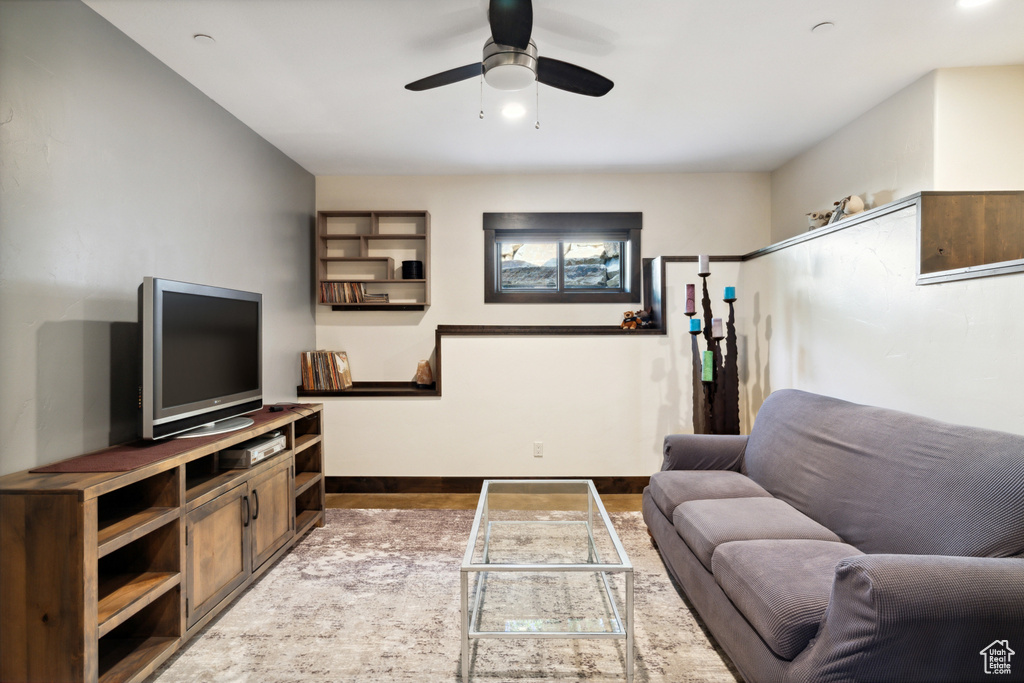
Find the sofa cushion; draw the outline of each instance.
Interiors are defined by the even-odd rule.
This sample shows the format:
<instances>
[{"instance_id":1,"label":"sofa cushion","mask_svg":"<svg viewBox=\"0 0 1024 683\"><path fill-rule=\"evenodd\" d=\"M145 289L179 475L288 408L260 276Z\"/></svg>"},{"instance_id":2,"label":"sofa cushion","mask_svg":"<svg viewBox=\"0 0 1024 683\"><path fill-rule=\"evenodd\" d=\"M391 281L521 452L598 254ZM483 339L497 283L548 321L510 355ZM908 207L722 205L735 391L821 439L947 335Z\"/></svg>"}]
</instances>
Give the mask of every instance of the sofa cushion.
<instances>
[{"instance_id":1,"label":"sofa cushion","mask_svg":"<svg viewBox=\"0 0 1024 683\"><path fill-rule=\"evenodd\" d=\"M725 543L717 547L712 558L712 568L715 579L732 602L776 655L790 661L804 649L816 633L829 602L836 566L844 558L862 555L860 551L848 544L813 540L757 540Z\"/></svg>"},{"instance_id":2,"label":"sofa cushion","mask_svg":"<svg viewBox=\"0 0 1024 683\"><path fill-rule=\"evenodd\" d=\"M774 498L751 497L745 498L699 500L684 502L677 506L673 513L673 523L680 536L695 555L709 571L712 567L712 556L716 546L732 541L767 539L798 539L842 542L837 535L784 502Z\"/></svg>"},{"instance_id":3,"label":"sofa cushion","mask_svg":"<svg viewBox=\"0 0 1024 683\"><path fill-rule=\"evenodd\" d=\"M681 503L693 500L731 498L770 497L770 494L748 477L738 472L707 470L660 471L650 478L651 497L666 517L671 518L676 507Z\"/></svg>"},{"instance_id":4,"label":"sofa cushion","mask_svg":"<svg viewBox=\"0 0 1024 683\"><path fill-rule=\"evenodd\" d=\"M760 408L746 447L744 465L749 476L774 495L841 535L845 541L868 553L883 553L999 557L1015 556L1024 550L1024 436L945 423L887 409L865 406L795 390L773 392Z\"/></svg>"}]
</instances>

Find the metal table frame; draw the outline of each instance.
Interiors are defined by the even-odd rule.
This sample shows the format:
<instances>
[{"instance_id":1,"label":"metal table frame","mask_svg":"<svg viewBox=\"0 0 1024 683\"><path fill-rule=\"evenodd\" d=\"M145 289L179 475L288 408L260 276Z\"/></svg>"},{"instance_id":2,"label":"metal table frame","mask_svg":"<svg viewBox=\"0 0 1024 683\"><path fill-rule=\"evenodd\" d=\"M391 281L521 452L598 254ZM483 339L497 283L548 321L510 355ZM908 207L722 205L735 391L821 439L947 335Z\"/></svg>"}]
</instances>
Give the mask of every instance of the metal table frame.
<instances>
[{"instance_id":1,"label":"metal table frame","mask_svg":"<svg viewBox=\"0 0 1024 683\"><path fill-rule=\"evenodd\" d=\"M632 683L634 664L633 568L615 531L592 480L518 480L504 479L484 481L461 569L461 666L463 683L468 683L470 662L470 639L494 638L499 639L531 638L550 639L592 638L626 640L626 683ZM543 524L586 524L589 539L588 562L579 564L520 564L490 563L488 551L492 524L540 523L541 522L490 521L488 503L491 483L500 485L519 484L531 486L578 484L587 486L588 498L587 521L548 521ZM615 627L609 631L505 632L476 630L481 608L481 600L489 572L587 572L600 574L608 602L613 610ZM595 507L618 556L621 563L601 563L594 539L594 517ZM625 620L620 614L608 581L608 573L623 573L625 577ZM473 562L473 556L480 530L484 530L483 562ZM478 573L472 607L470 603L470 573Z\"/></svg>"}]
</instances>

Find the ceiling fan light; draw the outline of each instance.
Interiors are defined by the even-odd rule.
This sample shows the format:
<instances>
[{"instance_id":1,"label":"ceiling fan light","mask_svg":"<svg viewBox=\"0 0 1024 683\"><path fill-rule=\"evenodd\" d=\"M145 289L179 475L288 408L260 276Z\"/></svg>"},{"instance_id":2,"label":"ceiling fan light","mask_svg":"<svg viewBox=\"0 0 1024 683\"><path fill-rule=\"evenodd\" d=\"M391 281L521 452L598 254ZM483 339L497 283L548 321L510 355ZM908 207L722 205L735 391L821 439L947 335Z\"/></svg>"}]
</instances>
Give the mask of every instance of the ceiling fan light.
<instances>
[{"instance_id":1,"label":"ceiling fan light","mask_svg":"<svg viewBox=\"0 0 1024 683\"><path fill-rule=\"evenodd\" d=\"M482 62L485 81L493 88L506 91L514 91L524 89L536 81L537 55L536 45L531 41L527 49L523 50L496 43L490 38L484 45L483 58Z\"/></svg>"},{"instance_id":2,"label":"ceiling fan light","mask_svg":"<svg viewBox=\"0 0 1024 683\"><path fill-rule=\"evenodd\" d=\"M484 77L489 86L505 91L515 91L524 89L535 82L536 76L533 70L526 66L515 64L506 64L493 67L485 72Z\"/></svg>"}]
</instances>

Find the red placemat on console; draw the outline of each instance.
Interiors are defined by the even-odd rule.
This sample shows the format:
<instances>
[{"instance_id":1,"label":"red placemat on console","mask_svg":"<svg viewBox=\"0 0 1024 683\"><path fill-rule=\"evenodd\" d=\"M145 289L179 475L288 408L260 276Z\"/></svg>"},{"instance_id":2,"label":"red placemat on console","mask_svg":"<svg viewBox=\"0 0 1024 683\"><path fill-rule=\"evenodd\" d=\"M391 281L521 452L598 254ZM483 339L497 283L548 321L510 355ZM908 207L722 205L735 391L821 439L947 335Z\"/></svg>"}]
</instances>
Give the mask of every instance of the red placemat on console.
<instances>
[{"instance_id":1,"label":"red placemat on console","mask_svg":"<svg viewBox=\"0 0 1024 683\"><path fill-rule=\"evenodd\" d=\"M119 445L45 466L28 470L32 473L72 473L129 471L229 437L231 433L192 438L166 439L154 441L138 441ZM270 412L268 405L260 410L246 415L254 420L254 428L281 416L281 412ZM285 411L301 412L305 407L301 404L282 405Z\"/></svg>"}]
</instances>

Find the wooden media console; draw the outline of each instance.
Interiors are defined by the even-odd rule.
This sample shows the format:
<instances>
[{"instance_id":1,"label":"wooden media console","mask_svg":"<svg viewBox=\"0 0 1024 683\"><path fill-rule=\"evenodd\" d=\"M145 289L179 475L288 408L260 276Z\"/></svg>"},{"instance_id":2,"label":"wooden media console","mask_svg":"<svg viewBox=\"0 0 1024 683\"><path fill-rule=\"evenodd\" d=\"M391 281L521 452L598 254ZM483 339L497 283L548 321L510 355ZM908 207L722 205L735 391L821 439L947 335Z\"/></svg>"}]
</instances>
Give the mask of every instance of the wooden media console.
<instances>
[{"instance_id":1,"label":"wooden media console","mask_svg":"<svg viewBox=\"0 0 1024 683\"><path fill-rule=\"evenodd\" d=\"M143 680L263 573L312 527L324 525L322 405L287 405L281 412L259 411L254 426L237 432L170 445L178 453L123 471L88 471L89 455L42 469L65 468L67 472L19 472L0 479L0 681L77 681L115 683ZM288 448L247 469L220 469L218 453L238 443L276 431L284 433ZM94 461L108 463L121 457L116 447L97 453ZM133 458L148 447L143 443L120 447Z\"/></svg>"}]
</instances>

